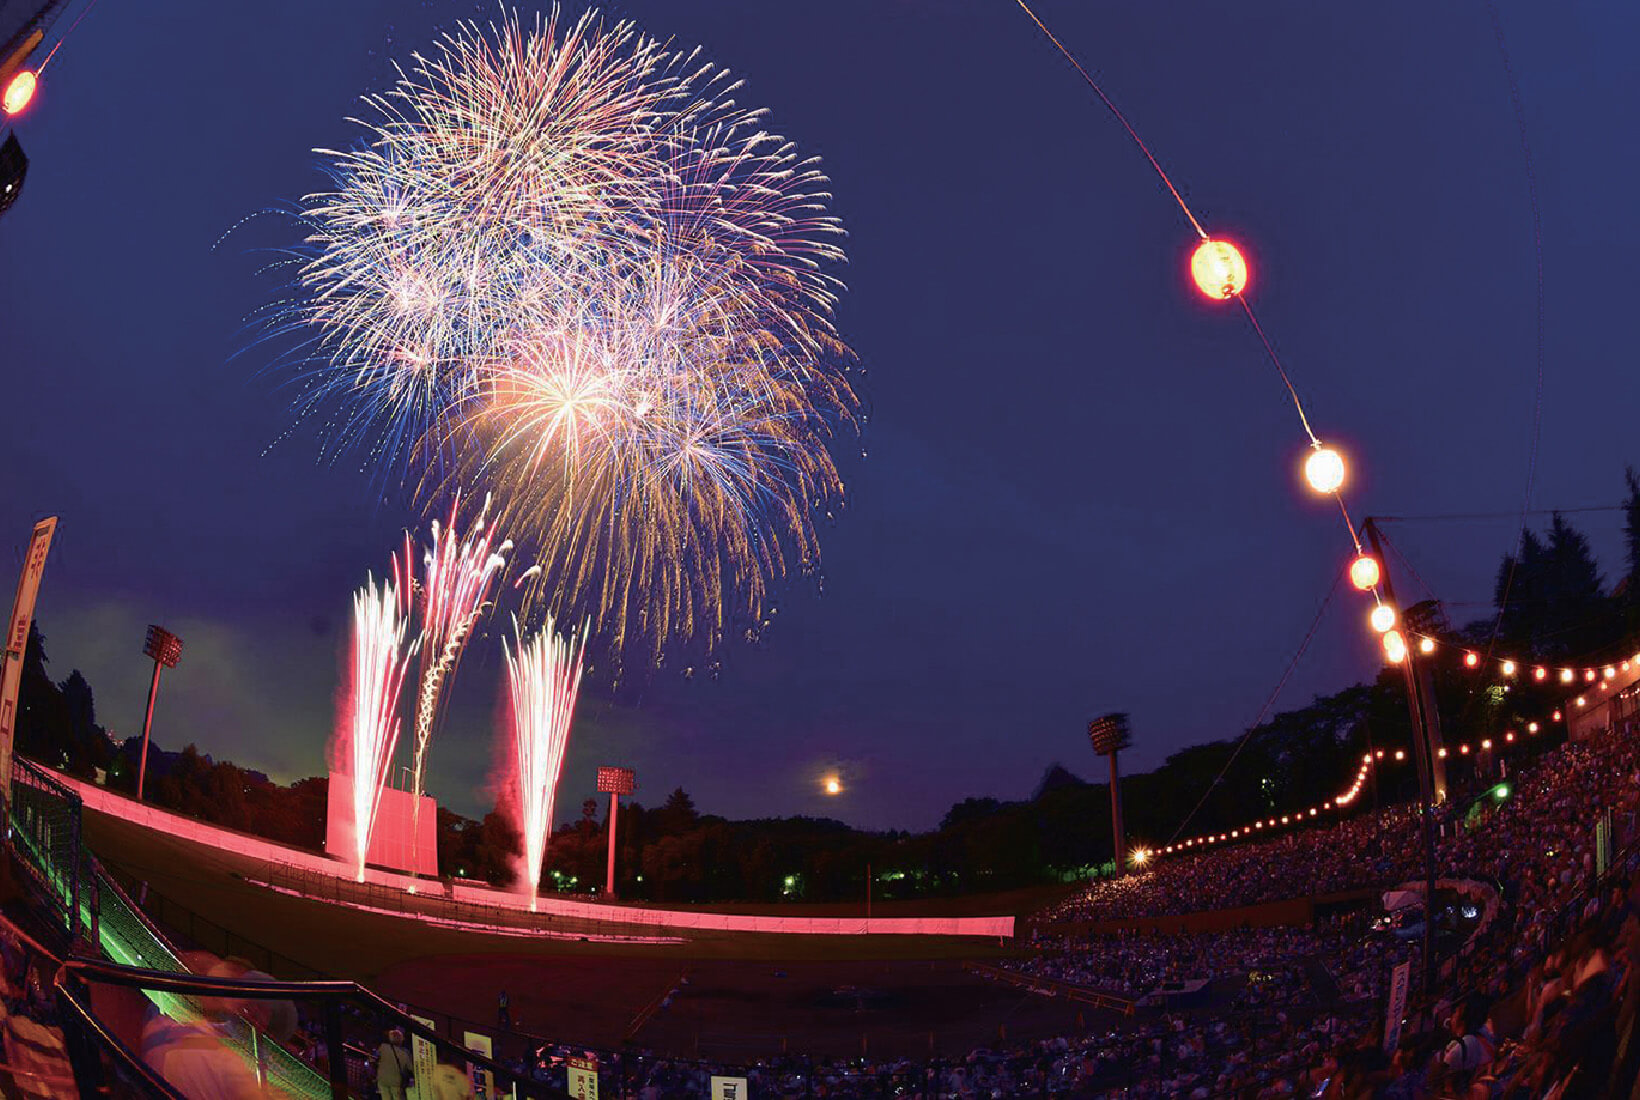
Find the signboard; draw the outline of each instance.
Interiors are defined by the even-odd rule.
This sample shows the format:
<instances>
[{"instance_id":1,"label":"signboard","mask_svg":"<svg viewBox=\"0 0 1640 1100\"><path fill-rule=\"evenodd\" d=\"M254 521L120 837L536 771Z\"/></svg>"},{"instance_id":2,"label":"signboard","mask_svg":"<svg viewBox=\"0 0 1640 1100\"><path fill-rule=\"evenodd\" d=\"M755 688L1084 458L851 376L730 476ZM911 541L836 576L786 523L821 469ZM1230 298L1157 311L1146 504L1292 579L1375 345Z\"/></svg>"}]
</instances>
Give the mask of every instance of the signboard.
<instances>
[{"instance_id":1,"label":"signboard","mask_svg":"<svg viewBox=\"0 0 1640 1100\"><path fill-rule=\"evenodd\" d=\"M576 1100L598 1100L598 1066L595 1058L583 1058L571 1057L566 1060L567 1066L567 1090L570 1096Z\"/></svg>"},{"instance_id":2,"label":"signboard","mask_svg":"<svg viewBox=\"0 0 1640 1100\"><path fill-rule=\"evenodd\" d=\"M499 1095L495 1087L493 1071L476 1063L469 1063L469 1076L475 1100L499 1100ZM466 1030L463 1034L463 1043L466 1049L483 1055L488 1058L493 1058L493 1045L491 1037Z\"/></svg>"},{"instance_id":3,"label":"signboard","mask_svg":"<svg viewBox=\"0 0 1640 1100\"><path fill-rule=\"evenodd\" d=\"M44 566L57 521L57 517L48 517L35 524L20 576L0 661L4 669L0 676L0 791L9 801L12 756L19 689L29 631Z\"/></svg>"},{"instance_id":4,"label":"signboard","mask_svg":"<svg viewBox=\"0 0 1640 1100\"><path fill-rule=\"evenodd\" d=\"M711 1100L745 1100L749 1096L748 1079L744 1077L734 1077L713 1075L710 1080L711 1092Z\"/></svg>"},{"instance_id":5,"label":"signboard","mask_svg":"<svg viewBox=\"0 0 1640 1100\"><path fill-rule=\"evenodd\" d=\"M1405 1013L1410 977L1411 963L1409 959L1400 963L1394 968L1391 975L1385 1024L1383 1049L1386 1054L1392 1054L1398 1047L1402 1024Z\"/></svg>"},{"instance_id":6,"label":"signboard","mask_svg":"<svg viewBox=\"0 0 1640 1100\"><path fill-rule=\"evenodd\" d=\"M436 1047L432 1042L418 1034L412 1034L411 1039L414 1085L407 1093L407 1100L435 1100L433 1089L434 1070L438 1063ZM411 1014L409 1018L430 1029L435 1027L434 1021Z\"/></svg>"},{"instance_id":7,"label":"signboard","mask_svg":"<svg viewBox=\"0 0 1640 1100\"><path fill-rule=\"evenodd\" d=\"M1597 876L1603 876L1610 867L1612 859L1612 824L1611 811L1607 810L1605 815L1596 820L1595 839L1595 868Z\"/></svg>"},{"instance_id":8,"label":"signboard","mask_svg":"<svg viewBox=\"0 0 1640 1100\"><path fill-rule=\"evenodd\" d=\"M420 839L413 847L411 840L414 802L412 792L384 786L381 793L377 816L366 857L366 863L396 871L409 871L414 848L418 874L438 878L436 819L437 809L434 798L423 794L418 828ZM351 865L354 860L353 831L352 777L345 772L330 770L328 785L325 852Z\"/></svg>"}]
</instances>

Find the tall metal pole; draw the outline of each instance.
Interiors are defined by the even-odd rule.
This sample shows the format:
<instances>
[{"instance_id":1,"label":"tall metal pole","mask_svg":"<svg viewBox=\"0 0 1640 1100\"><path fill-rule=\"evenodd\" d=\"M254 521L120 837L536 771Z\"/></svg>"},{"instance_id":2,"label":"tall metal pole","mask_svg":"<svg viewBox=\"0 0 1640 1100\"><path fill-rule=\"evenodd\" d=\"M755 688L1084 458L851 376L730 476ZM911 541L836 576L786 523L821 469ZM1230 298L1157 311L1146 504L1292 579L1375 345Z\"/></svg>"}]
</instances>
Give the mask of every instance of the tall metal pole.
<instances>
[{"instance_id":1,"label":"tall metal pole","mask_svg":"<svg viewBox=\"0 0 1640 1100\"><path fill-rule=\"evenodd\" d=\"M1114 854L1117 874L1121 874L1125 865L1125 832L1121 804L1119 774L1117 752L1110 752L1108 756L1110 775L1110 787L1113 827Z\"/></svg>"},{"instance_id":2,"label":"tall metal pole","mask_svg":"<svg viewBox=\"0 0 1640 1100\"><path fill-rule=\"evenodd\" d=\"M615 879L616 844L619 793L611 790L610 797L606 883L606 897L613 900L616 896Z\"/></svg>"},{"instance_id":3,"label":"tall metal pole","mask_svg":"<svg viewBox=\"0 0 1640 1100\"><path fill-rule=\"evenodd\" d=\"M1434 774L1435 759L1415 663L1416 647L1408 643L1402 667L1413 734L1412 752L1416 761L1420 784L1426 889L1422 950L1423 962L1423 991L1426 1010L1433 1012L1435 963L1433 930L1435 918L1435 839L1434 816L1437 795ZM1399 615L1381 536L1374 520L1369 517L1362 526L1380 566L1380 581L1385 599Z\"/></svg>"},{"instance_id":4,"label":"tall metal pole","mask_svg":"<svg viewBox=\"0 0 1640 1100\"><path fill-rule=\"evenodd\" d=\"M143 796L147 761L148 759L151 725L162 667L161 661L156 658L145 711L141 752L139 762L139 775L135 798L141 803Z\"/></svg>"},{"instance_id":5,"label":"tall metal pole","mask_svg":"<svg viewBox=\"0 0 1640 1100\"><path fill-rule=\"evenodd\" d=\"M155 668L146 708L136 797L138 801L142 800L149 749L149 740L154 706L162 667L175 667L180 659L182 640L162 627L149 625L143 653L155 661Z\"/></svg>"}]
</instances>

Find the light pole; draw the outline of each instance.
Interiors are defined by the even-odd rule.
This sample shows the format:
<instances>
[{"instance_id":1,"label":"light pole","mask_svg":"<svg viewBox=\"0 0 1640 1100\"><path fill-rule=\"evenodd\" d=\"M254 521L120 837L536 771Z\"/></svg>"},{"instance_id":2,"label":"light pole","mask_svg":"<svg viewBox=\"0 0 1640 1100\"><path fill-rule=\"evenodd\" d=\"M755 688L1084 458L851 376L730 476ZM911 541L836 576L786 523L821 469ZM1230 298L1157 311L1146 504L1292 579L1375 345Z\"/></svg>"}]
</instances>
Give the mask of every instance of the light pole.
<instances>
[{"instance_id":1,"label":"light pole","mask_svg":"<svg viewBox=\"0 0 1640 1100\"><path fill-rule=\"evenodd\" d=\"M1435 883L1435 838L1434 817L1436 804L1445 798L1444 766L1437 775L1439 762L1431 734L1431 713L1434 703L1433 689L1426 704L1415 664L1416 647L1408 644L1401 662L1413 735L1412 749L1420 781L1426 893L1422 950L1423 960L1423 991L1427 1011L1433 1012L1435 965L1434 961ZM1382 564L1380 582L1386 603L1393 609L1396 604L1382 539L1375 520L1369 517L1362 525L1362 532L1369 541L1376 559Z\"/></svg>"},{"instance_id":2,"label":"light pole","mask_svg":"<svg viewBox=\"0 0 1640 1100\"><path fill-rule=\"evenodd\" d=\"M614 766L600 766L596 775L596 787L599 792L608 792L610 796L610 808L608 818L608 847L606 881L606 897L612 899L616 897L615 884L616 840L619 797L623 794L631 794L636 790L635 771L630 768Z\"/></svg>"},{"instance_id":3,"label":"light pole","mask_svg":"<svg viewBox=\"0 0 1640 1100\"><path fill-rule=\"evenodd\" d=\"M1089 722L1088 732L1094 751L1109 760L1112 823L1115 867L1118 875L1122 874L1125 866L1125 843L1119 781L1118 754L1131 746L1132 741L1127 713L1111 713Z\"/></svg>"},{"instance_id":4,"label":"light pole","mask_svg":"<svg viewBox=\"0 0 1640 1100\"><path fill-rule=\"evenodd\" d=\"M143 798L152 717L162 668L174 668L179 660L182 647L182 640L158 625L149 625L143 653L154 660L154 670L146 708L136 798L140 802Z\"/></svg>"}]
</instances>

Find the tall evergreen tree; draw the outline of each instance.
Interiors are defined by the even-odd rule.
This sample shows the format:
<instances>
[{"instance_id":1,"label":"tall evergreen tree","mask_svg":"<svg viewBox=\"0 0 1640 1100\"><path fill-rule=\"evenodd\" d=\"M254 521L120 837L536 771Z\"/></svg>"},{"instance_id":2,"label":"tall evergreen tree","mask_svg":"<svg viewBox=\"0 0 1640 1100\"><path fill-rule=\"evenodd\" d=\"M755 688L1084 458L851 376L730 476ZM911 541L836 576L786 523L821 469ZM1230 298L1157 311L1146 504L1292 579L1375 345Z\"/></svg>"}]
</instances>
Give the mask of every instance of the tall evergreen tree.
<instances>
[{"instance_id":1,"label":"tall evergreen tree","mask_svg":"<svg viewBox=\"0 0 1640 1100\"><path fill-rule=\"evenodd\" d=\"M1632 465L1625 468L1625 479L1628 495L1624 505L1625 521L1625 546L1626 552L1624 577L1619 578L1616 586L1625 631L1631 636L1640 632L1640 476Z\"/></svg>"}]
</instances>

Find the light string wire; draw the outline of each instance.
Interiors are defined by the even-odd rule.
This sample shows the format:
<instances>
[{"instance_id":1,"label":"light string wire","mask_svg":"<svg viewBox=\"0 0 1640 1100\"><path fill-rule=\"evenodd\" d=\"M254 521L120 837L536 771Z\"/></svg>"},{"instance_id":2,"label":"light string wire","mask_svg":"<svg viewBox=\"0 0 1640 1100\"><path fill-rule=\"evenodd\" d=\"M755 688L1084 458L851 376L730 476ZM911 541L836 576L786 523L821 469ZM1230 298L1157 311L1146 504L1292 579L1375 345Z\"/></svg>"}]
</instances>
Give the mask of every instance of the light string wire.
<instances>
[{"instance_id":1,"label":"light string wire","mask_svg":"<svg viewBox=\"0 0 1640 1100\"><path fill-rule=\"evenodd\" d=\"M1534 163L1528 135L1522 98L1495 0L1485 0L1508 85L1520 143L1532 216L1535 261L1536 367L1533 414L1526 485L1522 500L1514 553L1510 557L1498 610L1486 648L1489 658L1494 650L1503 621L1521 553L1535 480L1541 433L1545 351L1545 303L1542 222Z\"/></svg>"},{"instance_id":2,"label":"light string wire","mask_svg":"<svg viewBox=\"0 0 1640 1100\"><path fill-rule=\"evenodd\" d=\"M1325 615L1343 579L1343 573L1338 573L1301 642L1275 687L1268 696L1253 722L1240 739L1234 751L1188 815L1182 820L1167 841L1170 845L1176 842L1224 778L1252 737L1260 728L1293 674L1316 634Z\"/></svg>"},{"instance_id":3,"label":"light string wire","mask_svg":"<svg viewBox=\"0 0 1640 1100\"><path fill-rule=\"evenodd\" d=\"M1544 345L1544 311L1541 219L1535 176L1521 98L1494 0L1486 1L1508 80L1523 152L1532 207L1536 261L1537 369L1527 482L1519 514L1519 537L1523 537L1535 478L1541 429ZM1076 71L1136 144L1204 242L1211 239L1149 147L1107 93L1025 0L1015 2ZM1324 447L1314 430L1302 402L1270 338L1243 291L1233 291L1287 390L1312 447L1318 452ZM1358 532L1339 487L1332 490L1357 558L1364 553ZM1488 661L1495 647L1516 563L1512 560L1505 584L1505 602L1500 606L1486 649ZM1182 831L1223 777L1223 770L1173 836ZM1379 586L1367 586L1376 604L1383 605ZM1232 763L1246 742L1246 734L1231 759ZM1284 684L1293 669L1291 665L1280 683Z\"/></svg>"}]
</instances>

